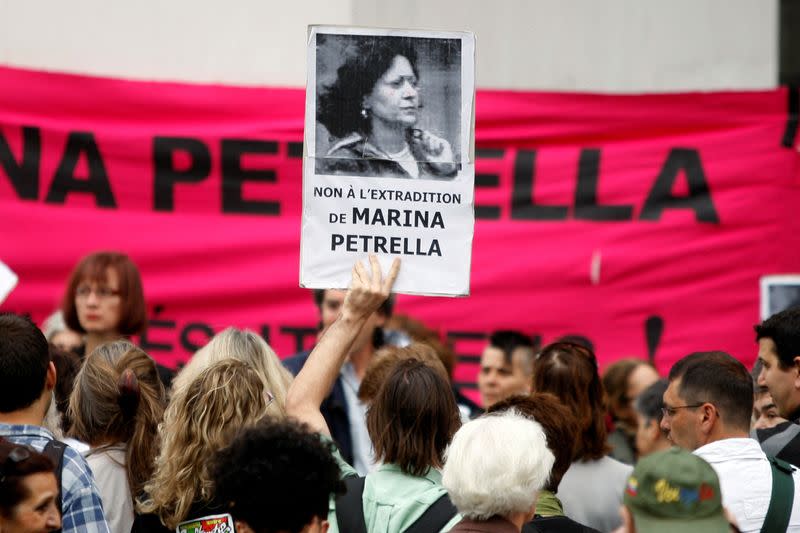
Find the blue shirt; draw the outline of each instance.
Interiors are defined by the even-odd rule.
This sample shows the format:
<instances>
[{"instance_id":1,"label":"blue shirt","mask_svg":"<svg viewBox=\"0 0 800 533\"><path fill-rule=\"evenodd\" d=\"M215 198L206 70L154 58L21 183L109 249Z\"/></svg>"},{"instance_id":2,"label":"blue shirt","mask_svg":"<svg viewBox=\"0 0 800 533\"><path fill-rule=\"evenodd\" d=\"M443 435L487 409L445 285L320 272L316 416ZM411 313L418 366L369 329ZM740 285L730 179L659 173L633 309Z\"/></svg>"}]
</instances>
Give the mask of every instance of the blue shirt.
<instances>
[{"instance_id":1,"label":"blue shirt","mask_svg":"<svg viewBox=\"0 0 800 533\"><path fill-rule=\"evenodd\" d=\"M62 476L62 532L101 533L110 533L104 514L100 498L90 470L84 458L73 449L67 446L64 453ZM13 443L27 445L41 452L50 440L54 440L53 436L46 428L30 425L12 425L0 423L0 435Z\"/></svg>"}]
</instances>

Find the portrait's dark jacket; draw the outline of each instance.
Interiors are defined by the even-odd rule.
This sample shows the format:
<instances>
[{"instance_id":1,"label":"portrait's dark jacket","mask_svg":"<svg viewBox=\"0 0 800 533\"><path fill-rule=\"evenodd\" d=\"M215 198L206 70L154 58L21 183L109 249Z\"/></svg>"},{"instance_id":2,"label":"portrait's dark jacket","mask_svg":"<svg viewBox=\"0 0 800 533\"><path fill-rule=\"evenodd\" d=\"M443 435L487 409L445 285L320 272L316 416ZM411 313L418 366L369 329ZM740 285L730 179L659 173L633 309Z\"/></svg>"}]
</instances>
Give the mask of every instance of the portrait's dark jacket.
<instances>
[{"instance_id":1,"label":"portrait's dark jacket","mask_svg":"<svg viewBox=\"0 0 800 533\"><path fill-rule=\"evenodd\" d=\"M343 386L341 375L338 375L330 393L321 404L320 411L325 419L334 441L337 445L342 456L348 464L354 464L353 450L348 413L348 408ZM308 350L283 360L283 364L292 374L296 376L307 360L312 351Z\"/></svg>"},{"instance_id":2,"label":"portrait's dark jacket","mask_svg":"<svg viewBox=\"0 0 800 533\"><path fill-rule=\"evenodd\" d=\"M390 159L387 154L369 142L363 135L355 133L340 140L333 145L324 158L315 158L315 173L321 174L379 177L412 178L407 171L395 161ZM431 179L451 179L456 176L460 164L438 164L427 162L425 156L414 140L409 138L409 146L419 169L420 178Z\"/></svg>"}]
</instances>

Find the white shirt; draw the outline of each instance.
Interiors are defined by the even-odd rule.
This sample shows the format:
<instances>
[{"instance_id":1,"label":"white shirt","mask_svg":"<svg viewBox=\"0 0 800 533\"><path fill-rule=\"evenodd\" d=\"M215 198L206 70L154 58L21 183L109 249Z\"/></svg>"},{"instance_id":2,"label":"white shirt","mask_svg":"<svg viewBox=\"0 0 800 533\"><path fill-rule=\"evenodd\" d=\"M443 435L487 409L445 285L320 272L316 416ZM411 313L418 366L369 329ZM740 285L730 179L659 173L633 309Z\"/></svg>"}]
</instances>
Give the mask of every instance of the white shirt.
<instances>
[{"instance_id":1,"label":"white shirt","mask_svg":"<svg viewBox=\"0 0 800 533\"><path fill-rule=\"evenodd\" d=\"M708 462L715 470L719 478L723 504L734 516L742 533L760 532L768 509L772 490L772 474L769 461L756 440L749 438L731 438L713 442L696 449L694 453ZM793 510L787 532L800 532L800 473L795 468L793 476L795 484Z\"/></svg>"},{"instance_id":2,"label":"white shirt","mask_svg":"<svg viewBox=\"0 0 800 533\"><path fill-rule=\"evenodd\" d=\"M565 515L576 521L600 531L611 531L622 525L622 519L619 513L627 480L633 470L632 466L624 464L608 456L597 460L585 461L576 461L571 464L558 487L557 497L561 500Z\"/></svg>"},{"instance_id":3,"label":"white shirt","mask_svg":"<svg viewBox=\"0 0 800 533\"><path fill-rule=\"evenodd\" d=\"M347 406L347 414L349 422L354 462L353 466L359 475L363 476L376 469L373 447L366 426L366 406L358 397L358 391L360 384L353 366L348 360L343 366L340 372Z\"/></svg>"},{"instance_id":4,"label":"white shirt","mask_svg":"<svg viewBox=\"0 0 800 533\"><path fill-rule=\"evenodd\" d=\"M124 443L91 449L83 454L93 473L106 517L109 528L112 533L129 533L133 524L134 516L134 509L127 478L126 459L126 451Z\"/></svg>"}]
</instances>

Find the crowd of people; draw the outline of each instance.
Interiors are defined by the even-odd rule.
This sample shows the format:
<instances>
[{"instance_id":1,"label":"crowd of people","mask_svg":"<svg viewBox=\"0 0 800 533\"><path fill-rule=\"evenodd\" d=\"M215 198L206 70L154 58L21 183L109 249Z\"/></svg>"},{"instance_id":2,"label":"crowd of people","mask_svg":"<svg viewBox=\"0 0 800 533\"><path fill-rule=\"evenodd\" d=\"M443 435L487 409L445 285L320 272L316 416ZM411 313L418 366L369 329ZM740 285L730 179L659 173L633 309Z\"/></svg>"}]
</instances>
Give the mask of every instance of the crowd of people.
<instances>
[{"instance_id":1,"label":"crowd of people","mask_svg":"<svg viewBox=\"0 0 800 533\"><path fill-rule=\"evenodd\" d=\"M69 279L61 311L40 329L24 316L0 314L0 533L13 532L317 532L663 532L800 531L800 309L788 309L755 326L759 362L751 371L728 353L716 351L691 353L674 364L664 379L646 360L620 359L601 371L592 347L582 338L566 338L542 347L518 331L496 331L481 355L478 389L482 406L468 399L452 384L454 353L435 333L413 318L393 316L392 288L400 262L383 274L376 258L354 265L350 289L315 291L321 329L314 349L281 360L260 335L230 327L219 333L173 376L130 340L145 327L143 290L138 270L126 255L102 251L82 259Z\"/></svg>"}]
</instances>

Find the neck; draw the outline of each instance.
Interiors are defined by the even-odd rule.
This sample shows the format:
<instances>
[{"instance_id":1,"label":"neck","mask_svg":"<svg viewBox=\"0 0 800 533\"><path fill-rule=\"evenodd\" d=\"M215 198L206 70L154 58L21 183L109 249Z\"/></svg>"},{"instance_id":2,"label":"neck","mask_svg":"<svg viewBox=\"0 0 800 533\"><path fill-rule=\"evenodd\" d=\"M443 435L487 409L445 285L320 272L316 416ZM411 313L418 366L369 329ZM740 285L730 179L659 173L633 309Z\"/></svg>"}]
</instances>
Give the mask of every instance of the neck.
<instances>
[{"instance_id":1,"label":"neck","mask_svg":"<svg viewBox=\"0 0 800 533\"><path fill-rule=\"evenodd\" d=\"M371 340L360 350L350 354L349 359L359 380L362 380L365 374L367 368L372 358L374 351Z\"/></svg>"},{"instance_id":2,"label":"neck","mask_svg":"<svg viewBox=\"0 0 800 533\"><path fill-rule=\"evenodd\" d=\"M370 142L380 149L388 154L400 152L406 144L404 128L400 127L396 124L390 125L378 119L372 119L372 130L369 137Z\"/></svg>"},{"instance_id":3,"label":"neck","mask_svg":"<svg viewBox=\"0 0 800 533\"><path fill-rule=\"evenodd\" d=\"M8 413L0 413L0 423L15 425L26 425L43 426L44 418L49 406L49 397L44 394L28 407ZM46 391L49 396L50 391Z\"/></svg>"},{"instance_id":4,"label":"neck","mask_svg":"<svg viewBox=\"0 0 800 533\"><path fill-rule=\"evenodd\" d=\"M747 431L736 429L724 428L720 428L719 430L711 433L704 444L706 444L722 440L736 438L749 438L749 431Z\"/></svg>"},{"instance_id":5,"label":"neck","mask_svg":"<svg viewBox=\"0 0 800 533\"><path fill-rule=\"evenodd\" d=\"M503 517L510 522L515 526L518 531L521 531L525 523L527 523L531 518L530 513L523 512L519 512Z\"/></svg>"},{"instance_id":6,"label":"neck","mask_svg":"<svg viewBox=\"0 0 800 533\"><path fill-rule=\"evenodd\" d=\"M96 333L94 332L86 334L86 346L85 355L87 356L90 354L101 344L121 339L122 337L119 333L113 331L109 332Z\"/></svg>"}]
</instances>

